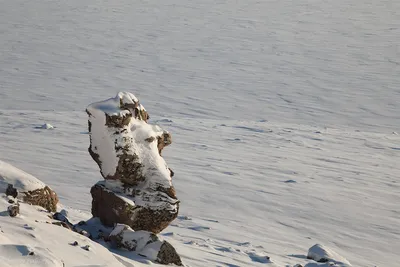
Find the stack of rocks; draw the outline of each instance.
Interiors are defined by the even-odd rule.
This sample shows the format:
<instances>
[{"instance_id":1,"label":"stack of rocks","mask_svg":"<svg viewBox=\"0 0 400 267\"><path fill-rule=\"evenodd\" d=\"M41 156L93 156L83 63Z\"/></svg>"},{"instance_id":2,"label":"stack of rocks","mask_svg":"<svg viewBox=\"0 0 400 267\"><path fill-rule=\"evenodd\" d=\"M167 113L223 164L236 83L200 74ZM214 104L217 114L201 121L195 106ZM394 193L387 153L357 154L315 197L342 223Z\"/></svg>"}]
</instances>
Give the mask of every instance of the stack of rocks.
<instances>
[{"instance_id":1,"label":"stack of rocks","mask_svg":"<svg viewBox=\"0 0 400 267\"><path fill-rule=\"evenodd\" d=\"M179 204L172 182L173 173L161 155L163 148L171 143L171 135L157 126L148 124L149 114L132 93L120 92L116 97L89 105L86 111L89 116L88 124L90 136L90 142L89 153L99 167L104 180L98 182L91 189L92 199L92 213L94 217L98 217L105 226L125 225L129 227L119 231L145 231L150 232L147 236L152 237L167 227L178 216ZM175 262L170 263L180 264L180 258L178 262L173 256ZM130 243L138 243L132 239ZM165 263L161 258L157 261ZM132 233L128 236L136 237Z\"/></svg>"}]
</instances>

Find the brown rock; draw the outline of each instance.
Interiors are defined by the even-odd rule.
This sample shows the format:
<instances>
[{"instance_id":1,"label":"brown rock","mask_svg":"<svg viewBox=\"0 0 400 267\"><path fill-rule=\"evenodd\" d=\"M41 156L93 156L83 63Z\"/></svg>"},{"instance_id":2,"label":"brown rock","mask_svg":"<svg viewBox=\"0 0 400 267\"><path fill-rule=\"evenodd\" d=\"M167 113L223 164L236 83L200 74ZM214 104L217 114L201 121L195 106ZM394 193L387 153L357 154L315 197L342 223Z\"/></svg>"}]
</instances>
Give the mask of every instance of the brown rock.
<instances>
[{"instance_id":1,"label":"brown rock","mask_svg":"<svg viewBox=\"0 0 400 267\"><path fill-rule=\"evenodd\" d=\"M106 124L108 127L119 128L123 128L123 127L128 125L129 124L132 117L132 114L128 113L121 116L117 115L113 115L111 116L107 114L105 114L106 118Z\"/></svg>"},{"instance_id":2,"label":"brown rock","mask_svg":"<svg viewBox=\"0 0 400 267\"><path fill-rule=\"evenodd\" d=\"M174 264L179 266L183 266L182 262L180 257L173 246L169 243L166 241L164 241L157 255L157 260L155 261L161 264L167 264L165 265Z\"/></svg>"},{"instance_id":3,"label":"brown rock","mask_svg":"<svg viewBox=\"0 0 400 267\"><path fill-rule=\"evenodd\" d=\"M162 135L157 137L158 145L157 145L160 156L161 154L161 150L162 152L163 148L171 144L172 142L172 137L170 133L168 132L164 132Z\"/></svg>"},{"instance_id":4,"label":"brown rock","mask_svg":"<svg viewBox=\"0 0 400 267\"><path fill-rule=\"evenodd\" d=\"M119 158L116 174L112 177L115 179L118 179L125 184L134 186L145 180L145 178L142 174L142 170L143 166L142 165L138 160L138 156L136 154L130 155L132 154L124 153L123 151L123 153Z\"/></svg>"},{"instance_id":5,"label":"brown rock","mask_svg":"<svg viewBox=\"0 0 400 267\"><path fill-rule=\"evenodd\" d=\"M44 187L44 188L26 192L22 192L23 196L23 201L29 204L36 205L40 206L48 210L48 211L55 212L57 208L58 198L56 193L47 186Z\"/></svg>"},{"instance_id":6,"label":"brown rock","mask_svg":"<svg viewBox=\"0 0 400 267\"><path fill-rule=\"evenodd\" d=\"M102 185L98 183L92 187L91 192L93 200L92 201L92 213L94 217L99 217L102 223L107 226L112 226L116 223L126 224L136 231L139 230L146 230L155 233L159 233L164 229L177 217L179 208L178 201L175 199L175 203L171 203L171 206L177 205L175 210L167 209L152 210L151 208L140 206L133 206L119 197L113 192L107 189ZM157 192L158 196L158 200L167 199L173 200L169 196L162 192ZM146 199L145 195L142 199Z\"/></svg>"}]
</instances>

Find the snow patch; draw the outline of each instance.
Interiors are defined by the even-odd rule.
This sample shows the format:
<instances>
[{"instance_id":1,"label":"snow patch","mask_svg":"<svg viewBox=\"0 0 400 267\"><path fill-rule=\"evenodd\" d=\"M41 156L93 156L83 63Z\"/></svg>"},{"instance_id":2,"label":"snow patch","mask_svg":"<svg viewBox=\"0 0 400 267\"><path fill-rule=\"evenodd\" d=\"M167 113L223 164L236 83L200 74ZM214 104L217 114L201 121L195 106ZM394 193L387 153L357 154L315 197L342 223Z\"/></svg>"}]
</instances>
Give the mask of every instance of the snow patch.
<instances>
[{"instance_id":1,"label":"snow patch","mask_svg":"<svg viewBox=\"0 0 400 267\"><path fill-rule=\"evenodd\" d=\"M43 188L45 187L45 184L35 177L9 164L0 160L0 188L1 192L5 192L7 188L8 184L12 184L18 191L25 192Z\"/></svg>"},{"instance_id":2,"label":"snow patch","mask_svg":"<svg viewBox=\"0 0 400 267\"><path fill-rule=\"evenodd\" d=\"M307 256L307 258L312 259L318 262L332 262L336 264L336 266L348 267L352 265L343 257L338 254L332 250L322 245L318 244L316 244L309 249Z\"/></svg>"}]
</instances>

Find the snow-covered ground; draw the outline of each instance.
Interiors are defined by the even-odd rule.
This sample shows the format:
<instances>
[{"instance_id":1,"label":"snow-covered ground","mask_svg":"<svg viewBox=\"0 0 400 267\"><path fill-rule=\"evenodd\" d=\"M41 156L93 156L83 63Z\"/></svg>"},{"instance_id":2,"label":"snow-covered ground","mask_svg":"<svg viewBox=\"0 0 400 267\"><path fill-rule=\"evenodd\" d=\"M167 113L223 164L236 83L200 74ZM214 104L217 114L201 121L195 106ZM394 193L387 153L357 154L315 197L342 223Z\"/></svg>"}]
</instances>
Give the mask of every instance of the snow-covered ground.
<instances>
[{"instance_id":1,"label":"snow-covered ground","mask_svg":"<svg viewBox=\"0 0 400 267\"><path fill-rule=\"evenodd\" d=\"M262 266L270 264L265 255L278 266L317 265L306 259L308 249L316 243L324 244L338 253L355 266L397 267L400 248L400 74L400 2L395 0L315 1L236 1L184 0L162 1L77 1L1 0L0 16L0 158L39 178L57 192L62 204L70 207L83 218L89 216L91 204L90 187L101 178L98 168L88 154L87 116L84 110L88 104L115 96L118 91L132 91L149 112L151 123L157 123L172 134L173 144L163 151L164 159L174 171L173 183L181 201L180 217L160 235L175 246L187 266ZM120 260L129 266L129 260Z\"/></svg>"}]
</instances>

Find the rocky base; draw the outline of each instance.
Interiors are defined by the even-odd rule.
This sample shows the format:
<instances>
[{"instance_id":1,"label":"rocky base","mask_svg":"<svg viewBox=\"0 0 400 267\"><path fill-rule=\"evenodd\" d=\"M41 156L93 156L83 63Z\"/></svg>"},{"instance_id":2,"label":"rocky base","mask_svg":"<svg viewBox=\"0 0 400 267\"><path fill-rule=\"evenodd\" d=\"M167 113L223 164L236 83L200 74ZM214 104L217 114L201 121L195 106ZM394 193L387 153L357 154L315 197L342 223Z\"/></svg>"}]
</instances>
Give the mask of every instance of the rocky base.
<instances>
[{"instance_id":1,"label":"rocky base","mask_svg":"<svg viewBox=\"0 0 400 267\"><path fill-rule=\"evenodd\" d=\"M161 192L154 192L150 193L145 191L139 192L137 189L135 197L125 195L116 193L106 188L105 182L99 182L91 188L92 199L92 215L99 218L103 224L110 227L118 223L124 224L130 226L134 231L143 230L157 234L167 227L177 216L179 207L178 200L175 198L171 198L167 193ZM139 200L140 205L134 200ZM146 200L150 201L149 204Z\"/></svg>"}]
</instances>

